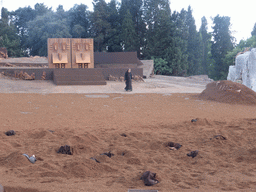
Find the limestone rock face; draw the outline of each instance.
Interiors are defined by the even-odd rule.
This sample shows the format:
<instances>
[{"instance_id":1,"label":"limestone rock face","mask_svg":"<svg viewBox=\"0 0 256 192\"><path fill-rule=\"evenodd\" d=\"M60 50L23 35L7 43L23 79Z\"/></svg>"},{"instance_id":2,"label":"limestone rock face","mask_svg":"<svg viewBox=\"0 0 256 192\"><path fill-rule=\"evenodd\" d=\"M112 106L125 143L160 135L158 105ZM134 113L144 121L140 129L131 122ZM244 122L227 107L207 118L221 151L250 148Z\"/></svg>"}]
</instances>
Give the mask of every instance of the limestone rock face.
<instances>
[{"instance_id":1,"label":"limestone rock face","mask_svg":"<svg viewBox=\"0 0 256 192\"><path fill-rule=\"evenodd\" d=\"M236 77L235 79L236 75L236 69L235 65L231 65L230 67L229 65L229 72L227 78L227 80L234 81L235 81Z\"/></svg>"},{"instance_id":2,"label":"limestone rock face","mask_svg":"<svg viewBox=\"0 0 256 192\"><path fill-rule=\"evenodd\" d=\"M237 56L235 61L235 65L229 66L229 71L227 79L228 80L235 82L240 82L244 85L250 88L255 91L256 91L256 48L253 49Z\"/></svg>"}]
</instances>

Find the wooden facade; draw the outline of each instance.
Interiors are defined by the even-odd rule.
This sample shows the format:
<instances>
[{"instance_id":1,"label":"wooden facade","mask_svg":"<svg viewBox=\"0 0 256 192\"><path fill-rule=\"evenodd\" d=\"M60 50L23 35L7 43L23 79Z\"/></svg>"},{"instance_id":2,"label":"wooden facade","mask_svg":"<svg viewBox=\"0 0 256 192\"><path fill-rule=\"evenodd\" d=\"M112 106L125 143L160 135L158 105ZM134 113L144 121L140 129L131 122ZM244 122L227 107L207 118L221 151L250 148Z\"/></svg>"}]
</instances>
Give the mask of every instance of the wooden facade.
<instances>
[{"instance_id":1,"label":"wooden facade","mask_svg":"<svg viewBox=\"0 0 256 192\"><path fill-rule=\"evenodd\" d=\"M93 39L84 39L62 38L49 38L48 41L48 58L49 68L94 68L94 60L93 43Z\"/></svg>"}]
</instances>

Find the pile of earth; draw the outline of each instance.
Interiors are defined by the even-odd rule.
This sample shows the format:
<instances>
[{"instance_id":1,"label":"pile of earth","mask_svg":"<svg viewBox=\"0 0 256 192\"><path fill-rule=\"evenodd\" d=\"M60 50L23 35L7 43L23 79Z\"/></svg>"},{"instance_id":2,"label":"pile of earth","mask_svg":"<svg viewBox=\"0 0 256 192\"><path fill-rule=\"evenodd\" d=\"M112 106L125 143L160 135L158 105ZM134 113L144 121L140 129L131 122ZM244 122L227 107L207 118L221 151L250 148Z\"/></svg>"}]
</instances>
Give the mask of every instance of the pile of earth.
<instances>
[{"instance_id":1,"label":"pile of earth","mask_svg":"<svg viewBox=\"0 0 256 192\"><path fill-rule=\"evenodd\" d=\"M244 85L235 82L224 80L222 81L217 81L210 83L206 86L206 88L199 96L200 99L207 100L211 100L224 103L234 104L238 104L255 105L256 103L256 92L249 88Z\"/></svg>"}]
</instances>

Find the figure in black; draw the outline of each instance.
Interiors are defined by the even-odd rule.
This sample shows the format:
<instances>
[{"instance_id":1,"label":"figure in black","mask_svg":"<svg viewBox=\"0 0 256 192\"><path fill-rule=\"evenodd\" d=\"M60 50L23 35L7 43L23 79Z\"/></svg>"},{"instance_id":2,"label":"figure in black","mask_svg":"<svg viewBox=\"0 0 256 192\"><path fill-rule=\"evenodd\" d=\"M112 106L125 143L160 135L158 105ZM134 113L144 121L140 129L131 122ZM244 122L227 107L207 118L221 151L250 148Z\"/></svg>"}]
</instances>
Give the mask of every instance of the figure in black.
<instances>
[{"instance_id":1,"label":"figure in black","mask_svg":"<svg viewBox=\"0 0 256 192\"><path fill-rule=\"evenodd\" d=\"M128 91L132 91L132 75L130 67L126 72L125 75L125 81L126 85L125 90Z\"/></svg>"}]
</instances>

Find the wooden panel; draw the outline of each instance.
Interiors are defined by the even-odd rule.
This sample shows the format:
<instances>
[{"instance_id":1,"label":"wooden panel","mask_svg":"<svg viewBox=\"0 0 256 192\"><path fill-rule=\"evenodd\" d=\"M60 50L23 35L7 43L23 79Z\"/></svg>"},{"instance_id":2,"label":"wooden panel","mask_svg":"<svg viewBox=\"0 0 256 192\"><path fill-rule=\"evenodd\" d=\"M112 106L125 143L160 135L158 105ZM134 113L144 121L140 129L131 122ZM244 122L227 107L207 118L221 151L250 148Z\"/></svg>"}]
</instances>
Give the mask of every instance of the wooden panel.
<instances>
[{"instance_id":1,"label":"wooden panel","mask_svg":"<svg viewBox=\"0 0 256 192\"><path fill-rule=\"evenodd\" d=\"M102 70L94 69L54 69L54 76L53 74L54 83L57 85L106 85L106 82L102 73Z\"/></svg>"},{"instance_id":2,"label":"wooden panel","mask_svg":"<svg viewBox=\"0 0 256 192\"><path fill-rule=\"evenodd\" d=\"M60 67L71 68L71 39L69 38L49 38L48 41L48 58L49 68L55 68L59 66Z\"/></svg>"},{"instance_id":3,"label":"wooden panel","mask_svg":"<svg viewBox=\"0 0 256 192\"><path fill-rule=\"evenodd\" d=\"M76 68L88 66L88 68L94 68L94 56L93 43L93 39L72 39L72 68ZM83 65L86 64L88 65Z\"/></svg>"}]
</instances>

